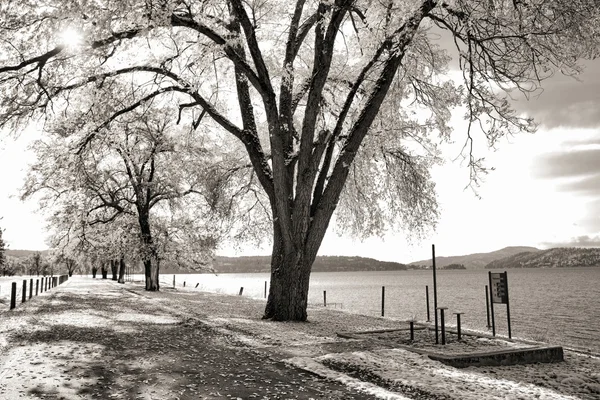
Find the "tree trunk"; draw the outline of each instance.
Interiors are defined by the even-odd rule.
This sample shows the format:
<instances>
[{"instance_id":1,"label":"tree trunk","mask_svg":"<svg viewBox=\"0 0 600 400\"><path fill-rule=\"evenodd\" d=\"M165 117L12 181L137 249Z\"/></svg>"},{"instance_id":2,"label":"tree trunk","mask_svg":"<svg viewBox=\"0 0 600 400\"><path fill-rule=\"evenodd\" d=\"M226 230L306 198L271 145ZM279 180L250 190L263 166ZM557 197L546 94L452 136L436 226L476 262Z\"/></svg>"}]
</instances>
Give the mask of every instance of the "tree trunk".
<instances>
[{"instance_id":1,"label":"tree trunk","mask_svg":"<svg viewBox=\"0 0 600 400\"><path fill-rule=\"evenodd\" d=\"M96 267L92 267L92 274L93 278L96 278L96 276L98 268Z\"/></svg>"},{"instance_id":2,"label":"tree trunk","mask_svg":"<svg viewBox=\"0 0 600 400\"><path fill-rule=\"evenodd\" d=\"M145 274L146 280L146 285L145 289L149 291L159 291L160 287L159 286L159 270L157 262L153 262L149 259L144 261Z\"/></svg>"},{"instance_id":3,"label":"tree trunk","mask_svg":"<svg viewBox=\"0 0 600 400\"><path fill-rule=\"evenodd\" d=\"M278 321L307 321L307 306L310 275L314 258L303 253L298 253L291 251L285 251L285 246L278 223L274 222L274 237L271 264L271 278L269 294L263 319L270 319Z\"/></svg>"},{"instance_id":4,"label":"tree trunk","mask_svg":"<svg viewBox=\"0 0 600 400\"><path fill-rule=\"evenodd\" d=\"M118 283L125 283L125 278L124 280L126 265L124 259L124 257L121 257L119 261L119 274Z\"/></svg>"},{"instance_id":5,"label":"tree trunk","mask_svg":"<svg viewBox=\"0 0 600 400\"><path fill-rule=\"evenodd\" d=\"M107 279L108 271L108 269L106 263L102 263L101 267L102 279Z\"/></svg>"},{"instance_id":6,"label":"tree trunk","mask_svg":"<svg viewBox=\"0 0 600 400\"><path fill-rule=\"evenodd\" d=\"M118 261L116 260L111 260L110 263L112 276L112 280L117 281L118 279L117 275L118 273Z\"/></svg>"},{"instance_id":7,"label":"tree trunk","mask_svg":"<svg viewBox=\"0 0 600 400\"><path fill-rule=\"evenodd\" d=\"M145 251L143 263L144 263L145 277L145 289L148 291L159 291L160 288L159 283L159 264L156 250L151 233L149 219L149 212L139 212L138 219L140 226L142 241Z\"/></svg>"}]
</instances>

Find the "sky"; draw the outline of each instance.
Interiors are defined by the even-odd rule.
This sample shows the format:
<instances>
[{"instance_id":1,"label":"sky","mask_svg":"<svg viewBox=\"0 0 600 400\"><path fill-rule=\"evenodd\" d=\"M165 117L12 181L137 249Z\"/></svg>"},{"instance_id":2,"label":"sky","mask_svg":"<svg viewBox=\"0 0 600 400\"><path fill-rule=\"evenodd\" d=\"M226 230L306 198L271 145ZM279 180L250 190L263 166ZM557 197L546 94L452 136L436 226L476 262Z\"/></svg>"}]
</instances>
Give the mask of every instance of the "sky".
<instances>
[{"instance_id":1,"label":"sky","mask_svg":"<svg viewBox=\"0 0 600 400\"><path fill-rule=\"evenodd\" d=\"M431 244L435 244L438 257L493 251L508 246L532 246L543 248L562 246L600 247L600 61L586 63L586 70L576 79L558 75L545 82L543 93L527 101L522 99L513 103L518 111L533 116L540 127L535 134L519 134L500 141L493 151L476 138L477 157L485 157L486 166L496 168L488 174L475 193L467 187L470 173L461 159L453 160L459 155L464 139L461 133L462 123L460 117L455 118L456 143L444 146L444 154L448 161L432 170L442 213L436 231L421 241L411 239L403 234L393 234L361 241L338 236L331 227L320 249L320 255L352 255L406 263L429 258L431 254ZM33 135L25 135L16 140L5 137L0 138L0 225L4 230L3 237L10 249L46 250L43 216L36 212L37 206L34 201L22 203L17 196L28 165L34 157L26 148ZM226 245L219 253L229 255L269 254L269 248L245 248L236 252Z\"/></svg>"}]
</instances>

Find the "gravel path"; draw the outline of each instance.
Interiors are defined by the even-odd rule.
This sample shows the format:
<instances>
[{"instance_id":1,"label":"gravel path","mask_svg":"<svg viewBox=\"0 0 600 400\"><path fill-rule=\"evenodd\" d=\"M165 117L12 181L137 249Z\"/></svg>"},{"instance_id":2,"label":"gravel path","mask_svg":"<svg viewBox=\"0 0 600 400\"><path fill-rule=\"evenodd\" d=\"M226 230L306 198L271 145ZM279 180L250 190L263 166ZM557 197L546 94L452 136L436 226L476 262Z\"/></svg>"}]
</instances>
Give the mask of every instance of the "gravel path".
<instances>
[{"instance_id":1,"label":"gravel path","mask_svg":"<svg viewBox=\"0 0 600 400\"><path fill-rule=\"evenodd\" d=\"M283 363L268 352L261 352L241 341L234 332L202 321L186 306L169 307L177 300L169 299L174 293L145 294L140 288L107 281L76 278L12 311L0 313L1 328L0 333L4 343L0 355L0 399L96 399L214 399L227 398L258 399L370 399L374 397L351 389L340 383L328 381Z\"/></svg>"}]
</instances>

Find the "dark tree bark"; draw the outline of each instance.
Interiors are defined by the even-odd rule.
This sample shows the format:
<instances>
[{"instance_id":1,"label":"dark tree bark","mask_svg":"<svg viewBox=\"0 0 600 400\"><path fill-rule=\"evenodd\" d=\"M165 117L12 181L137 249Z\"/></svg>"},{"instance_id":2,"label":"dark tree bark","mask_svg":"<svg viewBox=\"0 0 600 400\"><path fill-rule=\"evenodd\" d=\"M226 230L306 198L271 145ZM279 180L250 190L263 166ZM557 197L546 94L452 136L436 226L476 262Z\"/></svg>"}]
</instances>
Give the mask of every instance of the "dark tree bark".
<instances>
[{"instance_id":1,"label":"dark tree bark","mask_svg":"<svg viewBox=\"0 0 600 400\"><path fill-rule=\"evenodd\" d=\"M140 207L138 210L138 218L142 239L145 249L144 260L143 260L145 275L145 289L149 291L159 291L160 287L159 282L159 265L157 259L157 254L155 244L154 244L149 221L149 209Z\"/></svg>"},{"instance_id":2,"label":"dark tree bark","mask_svg":"<svg viewBox=\"0 0 600 400\"><path fill-rule=\"evenodd\" d=\"M108 271L107 264L103 262L101 266L102 279L107 279L108 273Z\"/></svg>"},{"instance_id":3,"label":"dark tree bark","mask_svg":"<svg viewBox=\"0 0 600 400\"><path fill-rule=\"evenodd\" d=\"M95 278L96 278L96 276L98 269L97 267L92 267L92 277Z\"/></svg>"},{"instance_id":4,"label":"dark tree bark","mask_svg":"<svg viewBox=\"0 0 600 400\"><path fill-rule=\"evenodd\" d=\"M125 283L125 278L124 280L126 265L124 259L124 257L122 256L119 261L119 272L118 283Z\"/></svg>"},{"instance_id":5,"label":"dark tree bark","mask_svg":"<svg viewBox=\"0 0 600 400\"><path fill-rule=\"evenodd\" d=\"M117 281L118 279L117 275L118 273L119 263L118 265L118 260L110 260L110 264L112 276L112 280Z\"/></svg>"}]
</instances>

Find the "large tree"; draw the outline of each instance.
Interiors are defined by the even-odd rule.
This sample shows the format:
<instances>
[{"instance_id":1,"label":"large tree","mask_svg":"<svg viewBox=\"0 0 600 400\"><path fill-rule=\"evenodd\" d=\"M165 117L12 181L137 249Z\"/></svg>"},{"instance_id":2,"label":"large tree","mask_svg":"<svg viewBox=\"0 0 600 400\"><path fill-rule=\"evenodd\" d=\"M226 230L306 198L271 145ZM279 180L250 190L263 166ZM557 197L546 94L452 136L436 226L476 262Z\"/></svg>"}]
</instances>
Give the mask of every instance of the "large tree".
<instances>
[{"instance_id":1,"label":"large tree","mask_svg":"<svg viewBox=\"0 0 600 400\"><path fill-rule=\"evenodd\" d=\"M479 130L492 146L503 135L535 129L532 121L513 112L505 91L535 92L541 81L556 72L577 73L576 59L595 50L584 45L594 39L598 11L594 0L530 0L526 1L426 0L298 0L293 4L276 0L132 0L120 2L30 0L5 4L0 8L1 34L0 84L3 95L0 126L16 128L43 114L45 122L86 114L90 119L71 126L86 135L79 148L89 146L99 134L106 137L114 121L151 100L168 94L195 126L210 124L239 139L267 198L272 224L271 286L264 317L279 320L305 320L310 269L338 204L346 209L337 218L357 232L379 233L392 224L418 233L435 224L437 213L434 189L428 170L438 159L438 143L451 137L449 120L453 106L465 111L468 128L459 133L466 143L469 166L475 174L484 167L469 149ZM456 83L446 74L449 58L435 40L440 36L451 39L457 52L462 78ZM86 103L84 93L100 93L115 82L128 85L129 94Z\"/></svg>"}]
</instances>

